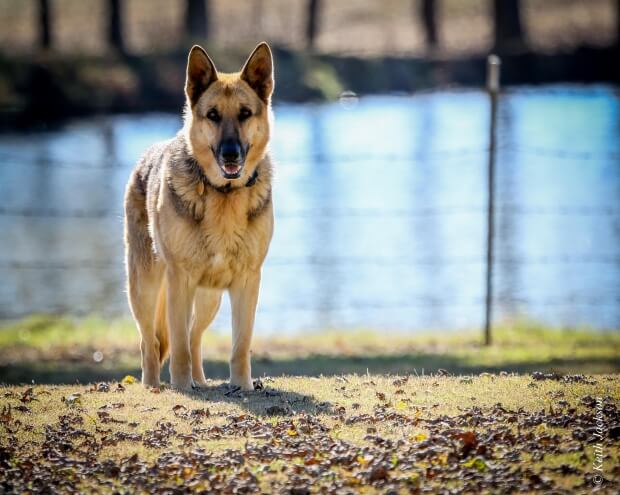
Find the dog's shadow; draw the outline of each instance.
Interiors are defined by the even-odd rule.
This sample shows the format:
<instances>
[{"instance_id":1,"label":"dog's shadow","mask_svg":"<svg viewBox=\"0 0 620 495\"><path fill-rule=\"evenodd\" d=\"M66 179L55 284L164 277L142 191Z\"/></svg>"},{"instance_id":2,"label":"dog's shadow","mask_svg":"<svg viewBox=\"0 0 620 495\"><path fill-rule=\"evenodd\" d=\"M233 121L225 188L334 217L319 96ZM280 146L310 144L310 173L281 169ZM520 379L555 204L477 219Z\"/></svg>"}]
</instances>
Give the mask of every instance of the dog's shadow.
<instances>
[{"instance_id":1,"label":"dog's shadow","mask_svg":"<svg viewBox=\"0 0 620 495\"><path fill-rule=\"evenodd\" d=\"M195 400L201 400L208 404L212 403L223 402L236 405L255 416L288 416L300 413L311 415L320 414L334 414L334 408L332 403L318 401L310 394L301 393L272 387L270 381L266 383L256 380L254 391L244 391L237 387L233 387L228 384L214 381L208 383L184 394Z\"/></svg>"}]
</instances>

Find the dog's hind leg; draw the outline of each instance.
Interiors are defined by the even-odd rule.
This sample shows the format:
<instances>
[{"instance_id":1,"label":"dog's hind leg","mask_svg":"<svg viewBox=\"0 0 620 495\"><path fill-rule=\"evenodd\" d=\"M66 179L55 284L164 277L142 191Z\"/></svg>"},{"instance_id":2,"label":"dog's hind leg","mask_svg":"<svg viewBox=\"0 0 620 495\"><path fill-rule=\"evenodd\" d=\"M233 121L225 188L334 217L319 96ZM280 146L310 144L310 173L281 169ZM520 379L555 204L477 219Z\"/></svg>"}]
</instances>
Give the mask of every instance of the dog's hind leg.
<instances>
[{"instance_id":1,"label":"dog's hind leg","mask_svg":"<svg viewBox=\"0 0 620 495\"><path fill-rule=\"evenodd\" d=\"M159 342L156 335L155 320L155 313L158 295L162 281L163 268L155 265L149 267L137 266L130 261L132 255L128 255L128 291L131 310L136 321L141 338L140 342L142 374L142 383L146 386L159 387L160 381L160 355Z\"/></svg>"},{"instance_id":2,"label":"dog's hind leg","mask_svg":"<svg viewBox=\"0 0 620 495\"><path fill-rule=\"evenodd\" d=\"M155 259L152 248L152 244L148 231L148 223L145 202L145 195L137 185L137 179L134 173L127 189L125 199L125 241L126 255L127 285L129 304L141 337L140 345L141 351L142 379L143 385L158 387L160 382L160 355L159 342L156 335L155 318L158 293L163 279L163 263Z\"/></svg>"},{"instance_id":3,"label":"dog's hind leg","mask_svg":"<svg viewBox=\"0 0 620 495\"><path fill-rule=\"evenodd\" d=\"M190 335L190 343L192 359L192 376L193 380L196 385L205 385L206 383L203 366L201 340L202 334L211 323L215 317L220 306L222 293L221 290L200 288L196 292L194 299L193 314Z\"/></svg>"}]
</instances>

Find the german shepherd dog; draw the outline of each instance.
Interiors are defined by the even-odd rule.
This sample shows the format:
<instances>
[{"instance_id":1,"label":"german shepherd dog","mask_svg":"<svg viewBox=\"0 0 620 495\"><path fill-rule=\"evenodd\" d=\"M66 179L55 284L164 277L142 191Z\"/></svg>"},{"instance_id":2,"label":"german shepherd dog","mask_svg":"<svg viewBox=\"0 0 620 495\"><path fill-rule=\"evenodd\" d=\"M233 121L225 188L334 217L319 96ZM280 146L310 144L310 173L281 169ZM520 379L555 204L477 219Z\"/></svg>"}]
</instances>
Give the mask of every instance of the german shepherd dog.
<instances>
[{"instance_id":1,"label":"german shepherd dog","mask_svg":"<svg viewBox=\"0 0 620 495\"><path fill-rule=\"evenodd\" d=\"M129 304L140 334L142 381L145 386L158 387L160 383L160 369L169 352L171 384L177 390L188 390L206 383L202 366L201 335L216 315L223 291L228 290L232 311L232 352L230 360L230 384L245 390L252 390L250 348L262 267L273 234L272 165L267 153L272 117L270 101L274 85L272 53L267 43L261 43L254 50L239 73L220 74L203 48L195 45L189 53L185 87L186 103L183 127L173 139L151 146L138 162L128 182L125 197L125 245Z\"/></svg>"}]
</instances>

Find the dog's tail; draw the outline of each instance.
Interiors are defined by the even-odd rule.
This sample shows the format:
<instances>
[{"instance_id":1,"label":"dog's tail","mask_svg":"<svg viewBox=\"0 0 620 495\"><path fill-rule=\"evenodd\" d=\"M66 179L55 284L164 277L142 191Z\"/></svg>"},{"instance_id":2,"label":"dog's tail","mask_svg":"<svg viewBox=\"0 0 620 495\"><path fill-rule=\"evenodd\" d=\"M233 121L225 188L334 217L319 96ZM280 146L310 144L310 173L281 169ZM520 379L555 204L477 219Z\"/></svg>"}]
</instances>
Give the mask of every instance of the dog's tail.
<instances>
[{"instance_id":1,"label":"dog's tail","mask_svg":"<svg viewBox=\"0 0 620 495\"><path fill-rule=\"evenodd\" d=\"M169 333L167 319L167 307L166 296L167 288L166 277L164 276L159 290L156 307L155 316L155 331L159 344L159 355L160 365L164 365L163 364L168 355L169 347Z\"/></svg>"}]
</instances>

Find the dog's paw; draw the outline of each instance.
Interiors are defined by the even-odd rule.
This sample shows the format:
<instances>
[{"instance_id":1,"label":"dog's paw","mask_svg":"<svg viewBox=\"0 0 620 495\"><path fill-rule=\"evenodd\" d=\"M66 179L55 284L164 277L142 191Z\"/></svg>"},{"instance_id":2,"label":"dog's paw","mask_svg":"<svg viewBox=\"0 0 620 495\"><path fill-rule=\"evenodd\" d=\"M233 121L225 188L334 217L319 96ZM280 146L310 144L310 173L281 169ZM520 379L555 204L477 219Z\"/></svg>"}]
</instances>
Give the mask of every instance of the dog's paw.
<instances>
[{"instance_id":1,"label":"dog's paw","mask_svg":"<svg viewBox=\"0 0 620 495\"><path fill-rule=\"evenodd\" d=\"M194 379L193 382L193 387L196 389L204 389L209 387L209 385L206 380L207 379Z\"/></svg>"},{"instance_id":2,"label":"dog's paw","mask_svg":"<svg viewBox=\"0 0 620 495\"><path fill-rule=\"evenodd\" d=\"M186 392L191 391L195 388L193 380L190 378L183 378L179 379L171 378L171 387L176 390Z\"/></svg>"},{"instance_id":3,"label":"dog's paw","mask_svg":"<svg viewBox=\"0 0 620 495\"><path fill-rule=\"evenodd\" d=\"M230 387L237 387L244 391L254 391L254 385L252 381L251 377L246 378L236 377L231 377L230 382Z\"/></svg>"},{"instance_id":4,"label":"dog's paw","mask_svg":"<svg viewBox=\"0 0 620 495\"><path fill-rule=\"evenodd\" d=\"M146 388L148 389L159 388L160 386L160 381L157 379L153 379L145 380L143 377L142 381L142 385Z\"/></svg>"}]
</instances>

